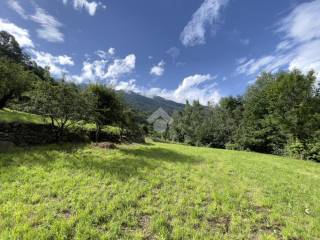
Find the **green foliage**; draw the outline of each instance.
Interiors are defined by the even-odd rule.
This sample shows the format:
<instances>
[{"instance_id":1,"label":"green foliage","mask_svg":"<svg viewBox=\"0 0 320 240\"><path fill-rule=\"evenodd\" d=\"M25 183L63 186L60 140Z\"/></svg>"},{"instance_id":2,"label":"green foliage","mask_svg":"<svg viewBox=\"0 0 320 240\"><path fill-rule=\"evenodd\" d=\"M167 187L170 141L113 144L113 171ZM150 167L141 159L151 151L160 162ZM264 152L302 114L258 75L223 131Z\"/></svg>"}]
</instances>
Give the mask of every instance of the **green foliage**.
<instances>
[{"instance_id":1,"label":"green foliage","mask_svg":"<svg viewBox=\"0 0 320 240\"><path fill-rule=\"evenodd\" d=\"M12 35L5 31L0 31L0 55L1 57L5 57L12 60L17 63L21 63L25 58L24 54L23 54L21 49L18 43L14 37Z\"/></svg>"},{"instance_id":2,"label":"green foliage","mask_svg":"<svg viewBox=\"0 0 320 240\"><path fill-rule=\"evenodd\" d=\"M120 146L118 150L104 150L90 146L72 145L48 146L18 149L6 153L0 152L0 239L182 239L320 239L320 208L319 204L320 194L319 182L320 170L318 163L302 161L263 154L229 151L170 144L150 143L145 145Z\"/></svg>"},{"instance_id":3,"label":"green foliage","mask_svg":"<svg viewBox=\"0 0 320 240\"><path fill-rule=\"evenodd\" d=\"M306 146L301 142L297 139L296 140L292 142L287 144L285 148L285 151L288 156L299 159L304 159L306 150Z\"/></svg>"},{"instance_id":4,"label":"green foliage","mask_svg":"<svg viewBox=\"0 0 320 240\"><path fill-rule=\"evenodd\" d=\"M174 123L171 127L171 137L173 141L177 141L199 146L201 143L201 137L203 128L203 117L206 113L205 109L198 101L194 101L193 104L189 104L189 102L187 102L183 111L177 112L173 115Z\"/></svg>"},{"instance_id":5,"label":"green foliage","mask_svg":"<svg viewBox=\"0 0 320 240\"><path fill-rule=\"evenodd\" d=\"M307 145L307 151L308 149L306 159L315 161L320 162L320 140L319 140L312 142Z\"/></svg>"},{"instance_id":6,"label":"green foliage","mask_svg":"<svg viewBox=\"0 0 320 240\"><path fill-rule=\"evenodd\" d=\"M33 74L25 69L22 65L14 62L6 58L1 57L0 60L0 109L6 107L9 101L15 98L20 98L21 94L27 91L30 87L33 82L37 81L37 77Z\"/></svg>"},{"instance_id":7,"label":"green foliage","mask_svg":"<svg viewBox=\"0 0 320 240\"><path fill-rule=\"evenodd\" d=\"M65 129L85 120L89 121L90 107L90 103L87 99L85 94L77 87L74 85L63 82L58 82L54 84L47 82L43 81L39 81L34 87L32 94L32 103L33 111L47 119L50 119L51 124L59 128L60 130L59 135L60 137Z\"/></svg>"},{"instance_id":8,"label":"green foliage","mask_svg":"<svg viewBox=\"0 0 320 240\"><path fill-rule=\"evenodd\" d=\"M320 152L316 153L318 144L313 147L308 147L310 143L314 141L317 132L320 128L320 87L315 84L315 75L312 71L304 75L299 70L294 70L290 72L282 72L275 74L265 73L258 77L256 83L249 87L243 97L231 97L223 98L218 105L199 110L199 106L187 104L184 110L175 114L170 137L176 141L187 143L194 145L198 145L222 148L248 150L281 155L286 154L303 159L315 159L314 155L320 155ZM308 157L308 150L313 149L312 157ZM292 143L291 139L296 139Z\"/></svg>"}]
</instances>

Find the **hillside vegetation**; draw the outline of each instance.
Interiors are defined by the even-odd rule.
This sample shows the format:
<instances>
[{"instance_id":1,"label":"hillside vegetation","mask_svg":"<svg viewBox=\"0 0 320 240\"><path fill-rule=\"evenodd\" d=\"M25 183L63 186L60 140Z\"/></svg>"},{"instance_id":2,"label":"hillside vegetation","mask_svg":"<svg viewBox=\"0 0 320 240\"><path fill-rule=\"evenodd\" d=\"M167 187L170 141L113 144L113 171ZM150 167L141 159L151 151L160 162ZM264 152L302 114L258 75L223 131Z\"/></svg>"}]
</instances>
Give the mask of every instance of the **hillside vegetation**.
<instances>
[{"instance_id":1,"label":"hillside vegetation","mask_svg":"<svg viewBox=\"0 0 320 240\"><path fill-rule=\"evenodd\" d=\"M47 146L24 149L15 149L10 152L0 154L0 239L316 239L320 238L320 191L319 187L320 167L317 163L254 153L198 148L172 144L151 143L144 145L121 146L119 150L108 151L85 145Z\"/></svg>"}]
</instances>

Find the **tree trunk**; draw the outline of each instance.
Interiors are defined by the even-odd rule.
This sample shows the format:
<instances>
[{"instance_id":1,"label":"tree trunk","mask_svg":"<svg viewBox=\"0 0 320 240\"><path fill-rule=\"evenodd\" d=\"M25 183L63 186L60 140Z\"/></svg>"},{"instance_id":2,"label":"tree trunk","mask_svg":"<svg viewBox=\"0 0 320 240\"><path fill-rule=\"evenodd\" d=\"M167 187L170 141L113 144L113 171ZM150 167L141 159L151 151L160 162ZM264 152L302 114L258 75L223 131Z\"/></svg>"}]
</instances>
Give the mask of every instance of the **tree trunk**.
<instances>
[{"instance_id":1,"label":"tree trunk","mask_svg":"<svg viewBox=\"0 0 320 240\"><path fill-rule=\"evenodd\" d=\"M100 125L96 123L96 129L95 140L97 144L99 140L99 137L101 129Z\"/></svg>"}]
</instances>

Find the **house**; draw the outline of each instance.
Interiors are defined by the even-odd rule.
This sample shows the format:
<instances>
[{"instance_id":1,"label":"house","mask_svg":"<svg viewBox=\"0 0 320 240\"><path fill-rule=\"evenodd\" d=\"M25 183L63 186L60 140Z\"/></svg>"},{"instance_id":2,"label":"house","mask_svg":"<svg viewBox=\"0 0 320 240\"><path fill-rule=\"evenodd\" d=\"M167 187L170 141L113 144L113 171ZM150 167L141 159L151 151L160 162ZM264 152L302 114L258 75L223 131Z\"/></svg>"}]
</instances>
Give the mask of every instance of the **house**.
<instances>
[{"instance_id":1,"label":"house","mask_svg":"<svg viewBox=\"0 0 320 240\"><path fill-rule=\"evenodd\" d=\"M153 125L153 128L155 132L161 133L165 132L169 125L172 124L173 120L161 107L153 113L147 120L148 123Z\"/></svg>"}]
</instances>

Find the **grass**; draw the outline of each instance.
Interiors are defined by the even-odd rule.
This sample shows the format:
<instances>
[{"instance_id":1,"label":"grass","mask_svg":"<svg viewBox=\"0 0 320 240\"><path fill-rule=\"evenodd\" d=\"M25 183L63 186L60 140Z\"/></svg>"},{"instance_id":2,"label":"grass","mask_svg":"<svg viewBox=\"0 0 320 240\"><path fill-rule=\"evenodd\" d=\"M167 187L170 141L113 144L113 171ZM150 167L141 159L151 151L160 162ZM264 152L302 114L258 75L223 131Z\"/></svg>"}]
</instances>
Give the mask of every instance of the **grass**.
<instances>
[{"instance_id":1,"label":"grass","mask_svg":"<svg viewBox=\"0 0 320 240\"><path fill-rule=\"evenodd\" d=\"M13 110L9 109L2 109L4 110L0 110L0 122L20 122L25 123L46 124L50 124L51 121L48 119L47 121L42 117L38 115ZM118 127L110 126L104 126L102 129L103 132L114 134L120 134L120 130ZM85 124L79 124L74 127L78 126L90 131L90 130L95 131L95 124L89 123Z\"/></svg>"},{"instance_id":2,"label":"grass","mask_svg":"<svg viewBox=\"0 0 320 240\"><path fill-rule=\"evenodd\" d=\"M3 122L21 122L28 123L43 124L44 122L44 118L38 115L28 113L17 111L12 110L8 109L2 109L4 110L0 110L0 121Z\"/></svg>"},{"instance_id":3,"label":"grass","mask_svg":"<svg viewBox=\"0 0 320 240\"><path fill-rule=\"evenodd\" d=\"M74 145L34 147L29 149L20 149L0 154L0 239L227 239L320 239L320 190L319 186L320 174L320 164L261 154L191 147L179 145L159 143L150 143L145 145L122 146L117 150L105 150L86 145Z\"/></svg>"}]
</instances>

